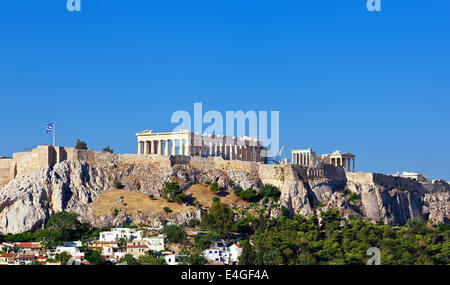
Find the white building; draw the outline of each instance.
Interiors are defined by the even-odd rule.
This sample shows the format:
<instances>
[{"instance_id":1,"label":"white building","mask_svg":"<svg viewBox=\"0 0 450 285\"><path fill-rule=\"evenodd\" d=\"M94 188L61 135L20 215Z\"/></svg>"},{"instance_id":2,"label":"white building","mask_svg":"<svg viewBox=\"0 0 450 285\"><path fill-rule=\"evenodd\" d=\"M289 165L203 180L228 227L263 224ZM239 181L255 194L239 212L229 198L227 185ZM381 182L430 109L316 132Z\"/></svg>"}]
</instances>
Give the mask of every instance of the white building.
<instances>
[{"instance_id":1,"label":"white building","mask_svg":"<svg viewBox=\"0 0 450 285\"><path fill-rule=\"evenodd\" d=\"M77 247L71 246L57 246L55 252L57 254L61 254L59 253L65 252L72 256L83 255L83 254Z\"/></svg>"},{"instance_id":2,"label":"white building","mask_svg":"<svg viewBox=\"0 0 450 285\"><path fill-rule=\"evenodd\" d=\"M117 241L122 239L131 240L142 240L142 231L136 231L135 229L125 228L114 228L109 231L100 232L99 241Z\"/></svg>"},{"instance_id":3,"label":"white building","mask_svg":"<svg viewBox=\"0 0 450 285\"><path fill-rule=\"evenodd\" d=\"M395 176L405 178L413 179L418 181L419 182L428 182L428 178L423 175L418 173L410 172L406 172L404 170L402 174L397 173L392 176Z\"/></svg>"},{"instance_id":4,"label":"white building","mask_svg":"<svg viewBox=\"0 0 450 285\"><path fill-rule=\"evenodd\" d=\"M233 264L238 262L238 259L242 252L243 248L243 247L236 243L234 244L228 248L229 250L230 258L229 262Z\"/></svg>"},{"instance_id":5,"label":"white building","mask_svg":"<svg viewBox=\"0 0 450 285\"><path fill-rule=\"evenodd\" d=\"M168 266L169 265L178 265L180 261L180 257L190 257L186 255L180 255L168 254L170 255L165 255L164 258Z\"/></svg>"},{"instance_id":6,"label":"white building","mask_svg":"<svg viewBox=\"0 0 450 285\"><path fill-rule=\"evenodd\" d=\"M223 249L219 248L207 248L209 249L205 249L204 252L203 256L206 260L223 263L229 263L230 254L227 249L228 248Z\"/></svg>"}]
</instances>

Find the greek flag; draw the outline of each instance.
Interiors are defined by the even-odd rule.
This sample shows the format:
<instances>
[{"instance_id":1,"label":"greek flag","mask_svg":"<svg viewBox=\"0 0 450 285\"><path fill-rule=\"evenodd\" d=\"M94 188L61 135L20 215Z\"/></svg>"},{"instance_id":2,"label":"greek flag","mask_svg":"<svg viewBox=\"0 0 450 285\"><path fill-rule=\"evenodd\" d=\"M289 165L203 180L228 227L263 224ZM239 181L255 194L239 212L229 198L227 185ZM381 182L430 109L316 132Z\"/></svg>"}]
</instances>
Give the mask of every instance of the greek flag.
<instances>
[{"instance_id":1,"label":"greek flag","mask_svg":"<svg viewBox=\"0 0 450 285\"><path fill-rule=\"evenodd\" d=\"M52 124L48 124L46 127L46 132L48 133L52 131L54 126L54 123L50 123Z\"/></svg>"}]
</instances>

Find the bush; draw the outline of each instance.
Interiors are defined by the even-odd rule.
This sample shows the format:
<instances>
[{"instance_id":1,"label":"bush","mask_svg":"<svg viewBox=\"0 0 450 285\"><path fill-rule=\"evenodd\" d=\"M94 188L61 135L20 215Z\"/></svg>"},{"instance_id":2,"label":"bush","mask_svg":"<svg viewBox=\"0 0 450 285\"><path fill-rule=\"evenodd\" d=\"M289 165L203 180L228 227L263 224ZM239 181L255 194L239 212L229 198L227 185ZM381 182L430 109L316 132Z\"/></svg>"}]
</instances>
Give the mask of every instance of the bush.
<instances>
[{"instance_id":1,"label":"bush","mask_svg":"<svg viewBox=\"0 0 450 285\"><path fill-rule=\"evenodd\" d=\"M415 234L426 234L428 230L427 227L427 223L421 218L417 218L419 219L409 219L406 224L407 231L410 233Z\"/></svg>"},{"instance_id":2,"label":"bush","mask_svg":"<svg viewBox=\"0 0 450 285\"><path fill-rule=\"evenodd\" d=\"M179 193L176 197L175 195L174 202L181 204L187 200L187 195L183 193L180 194Z\"/></svg>"},{"instance_id":3,"label":"bush","mask_svg":"<svg viewBox=\"0 0 450 285\"><path fill-rule=\"evenodd\" d=\"M218 197L213 197L212 199L213 203L219 203L220 202L220 198Z\"/></svg>"},{"instance_id":4,"label":"bush","mask_svg":"<svg viewBox=\"0 0 450 285\"><path fill-rule=\"evenodd\" d=\"M141 265L166 265L166 261L165 261L164 257L156 257L153 253L149 252L146 253L148 254L142 255L138 258L138 264Z\"/></svg>"},{"instance_id":5,"label":"bush","mask_svg":"<svg viewBox=\"0 0 450 285\"><path fill-rule=\"evenodd\" d=\"M189 227L195 228L199 226L200 224L200 220L196 219L191 219L188 224Z\"/></svg>"},{"instance_id":6,"label":"bush","mask_svg":"<svg viewBox=\"0 0 450 285\"><path fill-rule=\"evenodd\" d=\"M219 190L219 186L217 182L214 182L210 184L210 191L214 193L218 191Z\"/></svg>"},{"instance_id":7,"label":"bush","mask_svg":"<svg viewBox=\"0 0 450 285\"><path fill-rule=\"evenodd\" d=\"M84 258L92 265L99 265L103 263L105 262L101 256L100 252L96 250L86 249L84 253Z\"/></svg>"},{"instance_id":8,"label":"bush","mask_svg":"<svg viewBox=\"0 0 450 285\"><path fill-rule=\"evenodd\" d=\"M353 204L356 198L357 198L357 194L356 193L352 193L349 198L349 202L350 200Z\"/></svg>"},{"instance_id":9,"label":"bush","mask_svg":"<svg viewBox=\"0 0 450 285\"><path fill-rule=\"evenodd\" d=\"M116 208L114 208L113 213L114 216L117 216L119 214L119 210Z\"/></svg>"},{"instance_id":10,"label":"bush","mask_svg":"<svg viewBox=\"0 0 450 285\"><path fill-rule=\"evenodd\" d=\"M168 200L169 202L173 202L182 203L186 201L187 197L188 196L184 194L180 188L179 184L176 182L165 182L164 186L162 190L163 194L163 198Z\"/></svg>"},{"instance_id":11,"label":"bush","mask_svg":"<svg viewBox=\"0 0 450 285\"><path fill-rule=\"evenodd\" d=\"M114 181L114 187L118 189L123 189L124 187L124 186L120 181L116 181L115 183Z\"/></svg>"},{"instance_id":12,"label":"bush","mask_svg":"<svg viewBox=\"0 0 450 285\"><path fill-rule=\"evenodd\" d=\"M268 184L267 185L263 185L265 186L259 191L260 196L261 196L268 199L270 198L274 201L278 201L278 200L281 195L281 191L276 187L272 185Z\"/></svg>"},{"instance_id":13,"label":"bush","mask_svg":"<svg viewBox=\"0 0 450 285\"><path fill-rule=\"evenodd\" d=\"M341 191L344 195L347 195L349 192L350 191L346 188Z\"/></svg>"},{"instance_id":14,"label":"bush","mask_svg":"<svg viewBox=\"0 0 450 285\"><path fill-rule=\"evenodd\" d=\"M281 213L282 216L285 217L289 218L290 217L290 213L289 209L284 206L282 206Z\"/></svg>"},{"instance_id":15,"label":"bush","mask_svg":"<svg viewBox=\"0 0 450 285\"><path fill-rule=\"evenodd\" d=\"M261 198L255 189L251 188L250 188L243 191L242 190L238 196L242 199L248 202L256 202L260 200Z\"/></svg>"},{"instance_id":16,"label":"bush","mask_svg":"<svg viewBox=\"0 0 450 285\"><path fill-rule=\"evenodd\" d=\"M234 189L234 194L238 196L240 195L240 193L244 190L239 186Z\"/></svg>"},{"instance_id":17,"label":"bush","mask_svg":"<svg viewBox=\"0 0 450 285\"><path fill-rule=\"evenodd\" d=\"M170 226L166 226L163 228L163 232L166 236L168 241L176 243L179 243L184 241L186 237L186 235L183 227L179 226L172 225Z\"/></svg>"},{"instance_id":18,"label":"bush","mask_svg":"<svg viewBox=\"0 0 450 285\"><path fill-rule=\"evenodd\" d=\"M134 258L132 254L125 254L123 257L118 260L118 263L121 263L126 262L128 266L129 265L139 265L138 260Z\"/></svg>"},{"instance_id":19,"label":"bush","mask_svg":"<svg viewBox=\"0 0 450 285\"><path fill-rule=\"evenodd\" d=\"M205 234L204 233L200 233L194 236L194 246L198 249L203 250L210 247L212 243L216 240L216 238L213 234L209 233Z\"/></svg>"},{"instance_id":20,"label":"bush","mask_svg":"<svg viewBox=\"0 0 450 285\"><path fill-rule=\"evenodd\" d=\"M206 260L202 255L198 254L190 254L189 257L184 257L180 258L181 260L180 264L183 265L204 265L206 262Z\"/></svg>"},{"instance_id":21,"label":"bush","mask_svg":"<svg viewBox=\"0 0 450 285\"><path fill-rule=\"evenodd\" d=\"M164 207L163 210L164 212L169 213L174 212L168 207Z\"/></svg>"}]
</instances>

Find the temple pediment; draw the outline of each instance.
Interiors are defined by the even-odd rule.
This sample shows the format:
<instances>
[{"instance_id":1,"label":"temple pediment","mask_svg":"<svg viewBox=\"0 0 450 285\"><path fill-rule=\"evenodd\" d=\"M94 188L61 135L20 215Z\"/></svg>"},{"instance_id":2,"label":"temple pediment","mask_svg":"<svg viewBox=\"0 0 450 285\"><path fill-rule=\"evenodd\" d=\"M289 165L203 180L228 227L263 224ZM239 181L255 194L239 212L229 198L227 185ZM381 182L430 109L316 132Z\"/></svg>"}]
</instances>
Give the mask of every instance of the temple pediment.
<instances>
[{"instance_id":1,"label":"temple pediment","mask_svg":"<svg viewBox=\"0 0 450 285\"><path fill-rule=\"evenodd\" d=\"M153 134L153 130L147 130L143 131L139 133L135 134L138 136L146 135Z\"/></svg>"}]
</instances>

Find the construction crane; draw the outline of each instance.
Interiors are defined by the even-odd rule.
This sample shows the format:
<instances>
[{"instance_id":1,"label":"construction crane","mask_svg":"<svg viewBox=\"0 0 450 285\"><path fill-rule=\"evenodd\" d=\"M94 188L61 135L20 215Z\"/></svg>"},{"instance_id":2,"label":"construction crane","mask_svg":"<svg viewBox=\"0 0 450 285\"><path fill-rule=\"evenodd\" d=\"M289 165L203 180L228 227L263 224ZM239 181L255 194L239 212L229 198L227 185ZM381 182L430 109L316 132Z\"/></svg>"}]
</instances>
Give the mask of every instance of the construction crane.
<instances>
[{"instance_id":1,"label":"construction crane","mask_svg":"<svg viewBox=\"0 0 450 285\"><path fill-rule=\"evenodd\" d=\"M275 163L276 164L280 164L282 161L283 154L285 149L285 146L282 146L277 156L272 158L269 158L269 162Z\"/></svg>"}]
</instances>

